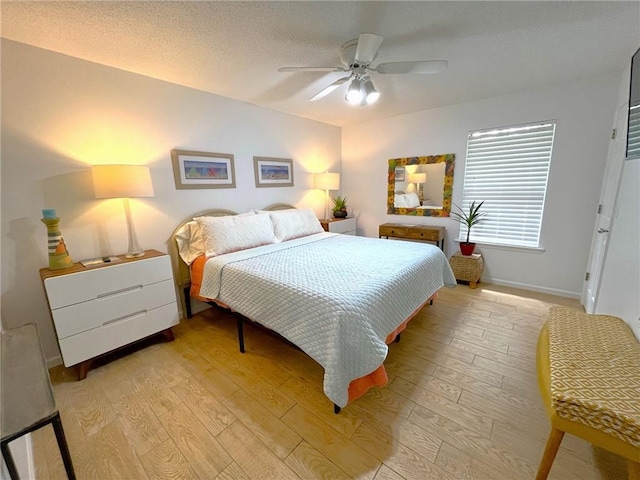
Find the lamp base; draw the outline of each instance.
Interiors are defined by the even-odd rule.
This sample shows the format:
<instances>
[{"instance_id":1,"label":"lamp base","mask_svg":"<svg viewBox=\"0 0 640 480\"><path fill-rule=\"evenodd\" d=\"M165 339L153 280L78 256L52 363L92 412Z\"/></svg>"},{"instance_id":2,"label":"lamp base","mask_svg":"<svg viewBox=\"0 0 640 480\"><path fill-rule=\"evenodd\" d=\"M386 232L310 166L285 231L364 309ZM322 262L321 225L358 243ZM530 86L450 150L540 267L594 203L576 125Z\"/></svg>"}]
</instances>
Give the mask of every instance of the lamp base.
<instances>
[{"instance_id":1,"label":"lamp base","mask_svg":"<svg viewBox=\"0 0 640 480\"><path fill-rule=\"evenodd\" d=\"M145 255L145 251L139 246L135 233L132 220L129 202L129 198L124 198L123 201L124 206L127 225L128 235L128 251L125 256L127 258L136 258L141 257Z\"/></svg>"}]
</instances>

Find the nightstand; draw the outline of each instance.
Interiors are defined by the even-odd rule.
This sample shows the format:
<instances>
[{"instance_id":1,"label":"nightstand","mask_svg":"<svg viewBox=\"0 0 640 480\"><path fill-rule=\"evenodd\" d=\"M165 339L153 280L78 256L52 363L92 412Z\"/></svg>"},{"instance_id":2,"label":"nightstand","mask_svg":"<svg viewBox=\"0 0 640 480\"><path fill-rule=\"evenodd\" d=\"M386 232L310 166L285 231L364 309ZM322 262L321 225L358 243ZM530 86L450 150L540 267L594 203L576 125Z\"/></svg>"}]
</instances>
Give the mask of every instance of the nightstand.
<instances>
[{"instance_id":1,"label":"nightstand","mask_svg":"<svg viewBox=\"0 0 640 480\"><path fill-rule=\"evenodd\" d=\"M484 268L483 258L481 254L463 255L459 252L456 252L450 259L450 264L456 280L470 283L469 284L470 288L474 289L479 282Z\"/></svg>"},{"instance_id":2,"label":"nightstand","mask_svg":"<svg viewBox=\"0 0 640 480\"><path fill-rule=\"evenodd\" d=\"M143 257L127 258L123 255L116 261L92 268L86 268L78 262L68 269L54 271L44 267L40 271L64 364L68 367L79 364L78 379L84 379L94 358L157 333L163 333L168 340L174 339L171 329L179 320L170 256L154 250L148 250Z\"/></svg>"},{"instance_id":3,"label":"nightstand","mask_svg":"<svg viewBox=\"0 0 640 480\"><path fill-rule=\"evenodd\" d=\"M356 235L356 217L348 217L346 218L322 219L321 218L320 222L324 230L328 232L344 234L349 235Z\"/></svg>"}]
</instances>

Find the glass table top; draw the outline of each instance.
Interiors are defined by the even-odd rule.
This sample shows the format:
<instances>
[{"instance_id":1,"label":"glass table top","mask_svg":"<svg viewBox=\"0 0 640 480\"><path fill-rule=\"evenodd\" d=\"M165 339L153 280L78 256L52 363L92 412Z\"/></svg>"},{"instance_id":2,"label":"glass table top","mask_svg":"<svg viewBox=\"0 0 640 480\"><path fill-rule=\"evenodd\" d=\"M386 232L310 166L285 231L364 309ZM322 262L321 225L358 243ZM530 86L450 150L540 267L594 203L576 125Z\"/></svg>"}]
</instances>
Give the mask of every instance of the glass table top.
<instances>
[{"instance_id":1,"label":"glass table top","mask_svg":"<svg viewBox=\"0 0 640 480\"><path fill-rule=\"evenodd\" d=\"M0 364L0 393L1 397L0 410L1 417L0 426L1 435L3 439L19 432L54 413L57 409L43 351L40 342L37 325L33 322L16 328L1 331Z\"/></svg>"}]
</instances>

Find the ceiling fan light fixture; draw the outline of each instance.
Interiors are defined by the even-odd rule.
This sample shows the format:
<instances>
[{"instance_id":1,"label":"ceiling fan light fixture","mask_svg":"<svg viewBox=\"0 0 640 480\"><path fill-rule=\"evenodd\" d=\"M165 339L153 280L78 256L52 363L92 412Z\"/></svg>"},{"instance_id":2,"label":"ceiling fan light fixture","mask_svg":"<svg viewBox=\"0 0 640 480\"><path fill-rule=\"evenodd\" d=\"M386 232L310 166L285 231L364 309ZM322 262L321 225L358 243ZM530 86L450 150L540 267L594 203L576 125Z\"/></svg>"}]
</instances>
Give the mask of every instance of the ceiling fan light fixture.
<instances>
[{"instance_id":1,"label":"ceiling fan light fixture","mask_svg":"<svg viewBox=\"0 0 640 480\"><path fill-rule=\"evenodd\" d=\"M382 36L370 33L361 33L358 38L349 41L343 44L340 50L340 58L342 65L333 67L312 66L290 67L280 67L277 71L284 72L345 72L346 75L338 79L310 98L310 102L320 100L345 83L349 83L345 97L345 101L352 105L364 106L372 104L379 100L380 94L371 80L370 73L383 74L438 74L447 68L448 64L447 60L421 60L379 63L374 67L370 66L378 56L378 52L383 40Z\"/></svg>"},{"instance_id":2,"label":"ceiling fan light fixture","mask_svg":"<svg viewBox=\"0 0 640 480\"><path fill-rule=\"evenodd\" d=\"M355 105L359 105L363 99L363 95L362 82L360 79L354 78L351 82L348 89L345 99L348 103Z\"/></svg>"},{"instance_id":3,"label":"ceiling fan light fixture","mask_svg":"<svg viewBox=\"0 0 640 480\"><path fill-rule=\"evenodd\" d=\"M363 96L363 102L366 104L372 104L376 102L379 98L380 94L375 87L371 79L367 78L362 86Z\"/></svg>"}]
</instances>

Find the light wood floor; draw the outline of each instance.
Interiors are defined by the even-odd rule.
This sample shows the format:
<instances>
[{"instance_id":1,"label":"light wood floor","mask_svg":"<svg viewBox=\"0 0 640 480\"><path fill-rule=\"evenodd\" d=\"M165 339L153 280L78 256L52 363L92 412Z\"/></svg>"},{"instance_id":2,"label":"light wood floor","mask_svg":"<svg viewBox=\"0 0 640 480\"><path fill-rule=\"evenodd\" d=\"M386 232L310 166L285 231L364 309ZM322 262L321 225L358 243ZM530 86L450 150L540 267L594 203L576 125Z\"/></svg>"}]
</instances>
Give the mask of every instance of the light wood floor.
<instances>
[{"instance_id":1,"label":"light wood floor","mask_svg":"<svg viewBox=\"0 0 640 480\"><path fill-rule=\"evenodd\" d=\"M386 364L390 379L386 388L376 388L335 415L331 403L322 392L323 371L311 358L252 326L246 328L247 353L238 353L234 319L217 310L210 309L175 327L175 342L154 341L91 371L85 381L74 382L73 371L58 367L52 370L55 391L78 479L198 478L203 479L364 479L387 480L410 479L533 479L549 430L536 386L535 345L539 329L552 303L579 307L577 301L482 284L475 291L462 284L454 289L443 289L433 306L427 306L410 324L399 344L392 344ZM614 479L626 477L625 461L567 434L552 469L550 479ZM33 434L38 479L66 478L51 428Z\"/></svg>"}]
</instances>

